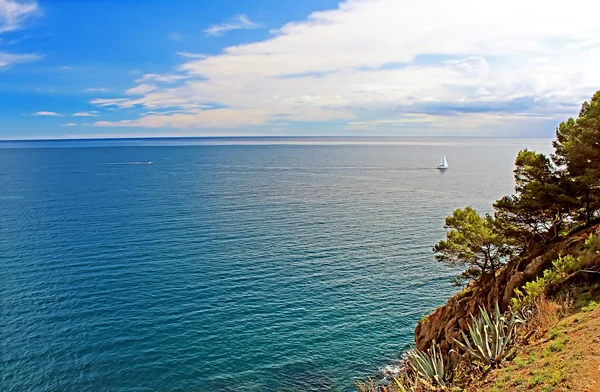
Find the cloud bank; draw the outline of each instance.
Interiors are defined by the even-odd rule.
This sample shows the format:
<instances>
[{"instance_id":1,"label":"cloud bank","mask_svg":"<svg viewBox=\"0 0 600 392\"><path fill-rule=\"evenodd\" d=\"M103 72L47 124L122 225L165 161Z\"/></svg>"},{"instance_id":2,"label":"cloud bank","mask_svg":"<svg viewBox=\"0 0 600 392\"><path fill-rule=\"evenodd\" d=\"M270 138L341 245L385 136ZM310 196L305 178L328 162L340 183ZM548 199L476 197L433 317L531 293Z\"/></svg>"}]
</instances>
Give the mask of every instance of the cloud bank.
<instances>
[{"instance_id":1,"label":"cloud bank","mask_svg":"<svg viewBox=\"0 0 600 392\"><path fill-rule=\"evenodd\" d=\"M314 12L306 20L286 24L263 41L228 47L220 54L208 56L180 53L181 62L168 74L147 74L121 97L91 100L94 105L124 109L138 108L146 113L134 118L111 122L96 122L97 126L194 129L270 126L278 122L323 122L335 120L345 122L348 130L414 129L453 130L508 126L523 129L577 113L580 103L600 87L600 25L597 21L600 3L592 0L553 2L508 0L497 4L471 0L444 1L426 0L418 3L401 0L347 0L334 10ZM226 24L211 30L215 35L227 31Z\"/></svg>"}]
</instances>

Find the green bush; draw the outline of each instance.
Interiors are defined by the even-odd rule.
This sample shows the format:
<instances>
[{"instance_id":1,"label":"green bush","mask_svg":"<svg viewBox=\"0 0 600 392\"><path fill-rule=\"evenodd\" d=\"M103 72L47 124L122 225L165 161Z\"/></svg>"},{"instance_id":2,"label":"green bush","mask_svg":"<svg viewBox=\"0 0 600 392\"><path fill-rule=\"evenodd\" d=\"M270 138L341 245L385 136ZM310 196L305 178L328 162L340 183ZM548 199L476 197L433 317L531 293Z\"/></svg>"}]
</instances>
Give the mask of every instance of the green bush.
<instances>
[{"instance_id":1,"label":"green bush","mask_svg":"<svg viewBox=\"0 0 600 392\"><path fill-rule=\"evenodd\" d=\"M516 311L521 309L525 306L532 304L538 298L547 291L548 287L558 283L572 273L580 269L581 257L575 257L572 255L561 256L552 262L551 268L544 270L543 275L535 280L527 283L519 289L514 290L515 296L511 300L511 309Z\"/></svg>"},{"instance_id":2,"label":"green bush","mask_svg":"<svg viewBox=\"0 0 600 392\"><path fill-rule=\"evenodd\" d=\"M599 237L593 233L590 233L590 234L584 243L584 247L583 245L584 250L586 250L598 253L600 250L600 237Z\"/></svg>"},{"instance_id":3,"label":"green bush","mask_svg":"<svg viewBox=\"0 0 600 392\"><path fill-rule=\"evenodd\" d=\"M582 311L586 312L590 312L596 309L597 306L598 308L598 303L594 301L590 301L586 306L582 307Z\"/></svg>"}]
</instances>

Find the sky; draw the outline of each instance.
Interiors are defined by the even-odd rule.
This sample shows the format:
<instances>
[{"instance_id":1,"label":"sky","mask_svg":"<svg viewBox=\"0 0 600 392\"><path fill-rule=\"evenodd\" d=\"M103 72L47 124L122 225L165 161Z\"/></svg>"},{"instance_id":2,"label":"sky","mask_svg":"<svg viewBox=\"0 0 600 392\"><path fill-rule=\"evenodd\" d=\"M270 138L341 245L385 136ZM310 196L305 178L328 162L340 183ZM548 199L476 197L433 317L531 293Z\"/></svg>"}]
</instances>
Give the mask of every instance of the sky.
<instances>
[{"instance_id":1,"label":"sky","mask_svg":"<svg viewBox=\"0 0 600 392\"><path fill-rule=\"evenodd\" d=\"M197 0L42 0L36 1L0 0L0 139L184 136L297 135L466 136L552 137L559 122L577 114L582 103L600 88L600 3L596 0L507 0L503 1L459 0L345 0L237 0L219 1Z\"/></svg>"}]
</instances>

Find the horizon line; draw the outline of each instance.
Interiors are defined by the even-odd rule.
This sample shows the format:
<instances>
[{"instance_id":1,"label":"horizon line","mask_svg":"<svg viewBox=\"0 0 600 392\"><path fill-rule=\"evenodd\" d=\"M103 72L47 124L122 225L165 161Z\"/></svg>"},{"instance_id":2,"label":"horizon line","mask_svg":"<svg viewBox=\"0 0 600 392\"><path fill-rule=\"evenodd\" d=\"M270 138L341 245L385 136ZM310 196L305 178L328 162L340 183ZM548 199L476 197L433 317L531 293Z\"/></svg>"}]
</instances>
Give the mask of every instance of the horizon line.
<instances>
[{"instance_id":1,"label":"horizon line","mask_svg":"<svg viewBox=\"0 0 600 392\"><path fill-rule=\"evenodd\" d=\"M353 139L380 139L403 138L460 138L465 139L469 138L474 139L553 139L549 137L519 136L476 136L454 135L423 135L419 136L415 135L359 135L355 136L339 135L201 135L197 136L128 136L100 137L96 136L71 138L73 137L52 137L44 138L38 137L22 139L4 139L0 138L0 142L7 142L66 141L82 141L105 140L135 140L158 139L239 139L265 139L269 138L290 139L294 138L299 139L320 138Z\"/></svg>"}]
</instances>

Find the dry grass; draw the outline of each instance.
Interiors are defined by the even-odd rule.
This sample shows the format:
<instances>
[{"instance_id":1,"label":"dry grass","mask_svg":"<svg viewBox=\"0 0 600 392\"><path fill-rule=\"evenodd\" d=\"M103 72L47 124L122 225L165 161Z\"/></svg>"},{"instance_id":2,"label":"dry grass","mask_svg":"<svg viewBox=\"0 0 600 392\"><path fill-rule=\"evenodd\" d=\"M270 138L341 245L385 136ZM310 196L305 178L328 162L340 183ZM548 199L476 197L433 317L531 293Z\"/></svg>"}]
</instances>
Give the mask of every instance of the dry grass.
<instances>
[{"instance_id":1,"label":"dry grass","mask_svg":"<svg viewBox=\"0 0 600 392\"><path fill-rule=\"evenodd\" d=\"M359 392L391 392L384 389L382 389L378 386L376 384L371 378L366 379L368 380L362 381L358 381L356 384L356 388L357 388Z\"/></svg>"},{"instance_id":2,"label":"dry grass","mask_svg":"<svg viewBox=\"0 0 600 392\"><path fill-rule=\"evenodd\" d=\"M529 311L529 316L521 335L520 350L514 360L501 369L487 370L478 368L464 358L459 363L455 371L455 384L444 391L489 392L519 391L550 392L576 391L581 392L600 392L600 288L595 285L585 288L579 287L574 300L568 297L558 300L539 297ZM382 387L369 380L356 386L360 392L399 392L394 386Z\"/></svg>"},{"instance_id":3,"label":"dry grass","mask_svg":"<svg viewBox=\"0 0 600 392\"><path fill-rule=\"evenodd\" d=\"M524 334L526 342L531 338L539 338L556 326L561 319L571 312L573 301L569 299L557 300L551 300L544 296L539 296L531 308L528 316L527 327Z\"/></svg>"},{"instance_id":4,"label":"dry grass","mask_svg":"<svg viewBox=\"0 0 600 392\"><path fill-rule=\"evenodd\" d=\"M489 392L512 391L562 392L563 391L600 392L600 306L586 311L580 309L562 319L564 308L562 304L545 300L540 305L539 314L540 320L536 321L539 334L537 338L532 338L530 343L522 347L521 351L514 360L503 369L494 370L484 380L469 386L466 391L482 391Z\"/></svg>"}]
</instances>

